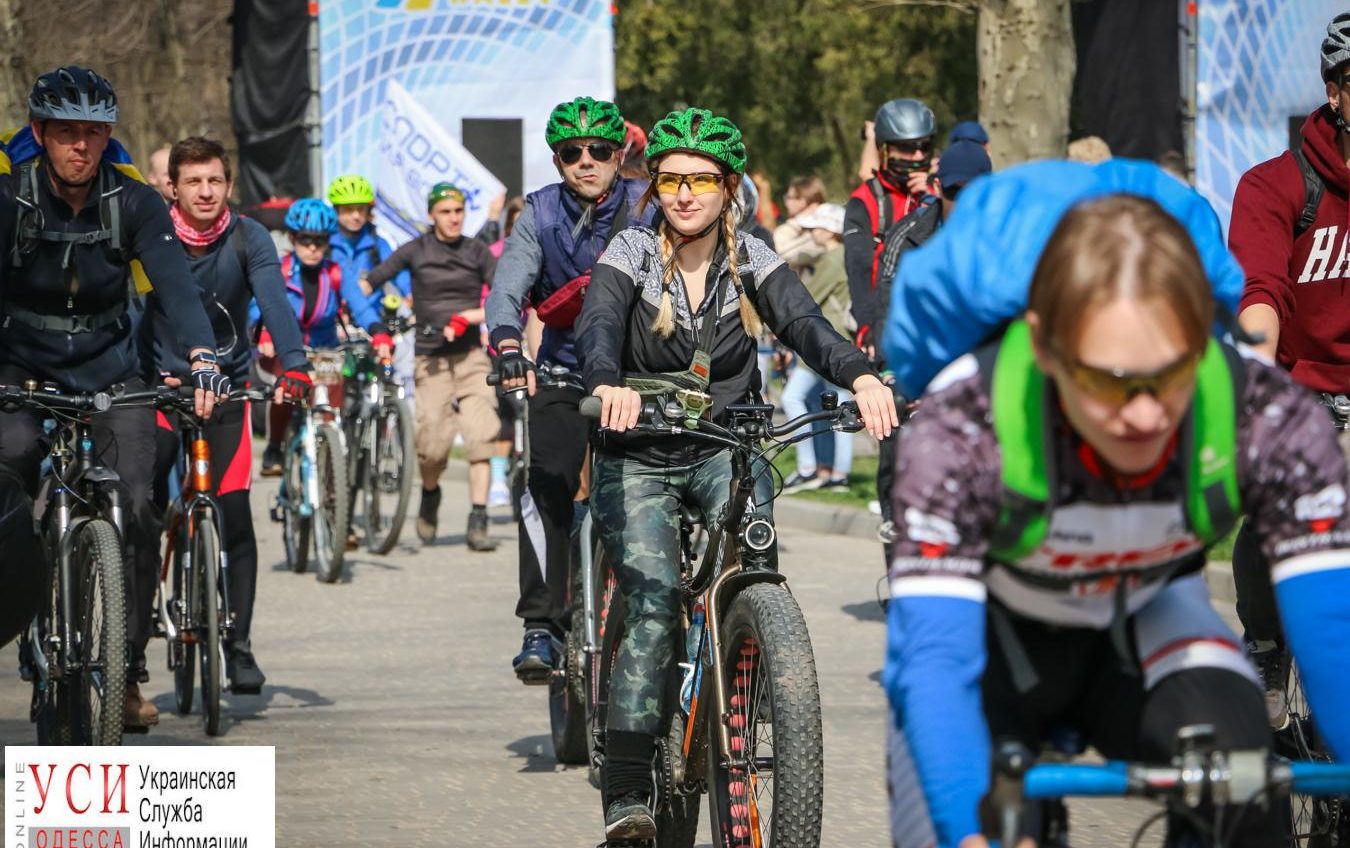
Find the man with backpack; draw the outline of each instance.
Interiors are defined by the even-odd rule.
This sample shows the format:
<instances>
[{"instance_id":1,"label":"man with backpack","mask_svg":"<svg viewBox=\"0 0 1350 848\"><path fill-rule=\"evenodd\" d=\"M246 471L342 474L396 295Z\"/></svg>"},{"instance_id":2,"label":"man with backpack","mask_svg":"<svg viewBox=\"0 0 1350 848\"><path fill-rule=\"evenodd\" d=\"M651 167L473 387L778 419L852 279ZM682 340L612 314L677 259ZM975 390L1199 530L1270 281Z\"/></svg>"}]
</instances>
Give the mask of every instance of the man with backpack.
<instances>
[{"instance_id":1,"label":"man with backpack","mask_svg":"<svg viewBox=\"0 0 1350 848\"><path fill-rule=\"evenodd\" d=\"M492 346L498 351L497 370L505 390L529 386L528 422L530 447L527 491L522 493L519 538L520 598L515 612L525 625L522 649L511 664L520 681L528 685L544 685L559 662L576 495L579 490L590 424L577 410L581 390L555 386L536 392L534 365L579 372L573 327L594 265L614 235L630 224L650 224L654 213L651 206L640 212L637 204L649 181L619 177L620 152L629 133L616 104L583 96L557 105L549 116L544 133L561 180L531 193L506 242L486 306ZM529 301L545 325L541 342L532 362L522 352L521 312Z\"/></svg>"},{"instance_id":2,"label":"man with backpack","mask_svg":"<svg viewBox=\"0 0 1350 848\"><path fill-rule=\"evenodd\" d=\"M1350 185L1350 126L1345 113L1350 107L1350 12L1339 14L1329 23L1319 56L1327 101L1304 120L1299 147L1253 167L1240 180L1234 199L1228 244L1246 272L1239 321L1247 331L1262 336L1257 348L1289 371L1297 383L1320 394L1329 407L1350 392L1350 312L1345 309L1345 288L1350 279L1350 217L1346 198ZM1239 611L1249 650L1265 682L1270 720L1277 729L1287 721L1283 690L1288 664L1267 565L1247 532L1241 532L1232 556ZM1319 504L1294 505L1315 521ZM1350 455L1350 431L1342 430L1341 447ZM1346 500L1344 491L1324 493L1329 502Z\"/></svg>"},{"instance_id":3,"label":"man with backpack","mask_svg":"<svg viewBox=\"0 0 1350 848\"><path fill-rule=\"evenodd\" d=\"M878 273L886 243L898 244L898 231L907 231L915 222L907 220L917 210L931 206L937 199L931 192L931 167L936 120L930 108L916 99L902 98L886 102L878 110L872 128L879 167L852 195L845 206L844 251L852 314L857 326L856 343L884 373L879 337L893 274ZM882 540L887 543L892 518L889 491L897 433L880 443L877 488L882 520Z\"/></svg>"}]
</instances>

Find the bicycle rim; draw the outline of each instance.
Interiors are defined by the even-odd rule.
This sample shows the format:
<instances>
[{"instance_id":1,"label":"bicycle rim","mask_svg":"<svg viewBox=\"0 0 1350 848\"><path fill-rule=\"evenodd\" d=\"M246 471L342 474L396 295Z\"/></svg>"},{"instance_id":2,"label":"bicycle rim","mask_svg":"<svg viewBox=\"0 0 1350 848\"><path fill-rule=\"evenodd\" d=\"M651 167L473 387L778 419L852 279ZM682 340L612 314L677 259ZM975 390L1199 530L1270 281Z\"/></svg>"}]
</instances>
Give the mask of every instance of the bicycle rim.
<instances>
[{"instance_id":1,"label":"bicycle rim","mask_svg":"<svg viewBox=\"0 0 1350 848\"><path fill-rule=\"evenodd\" d=\"M222 653L220 634L219 560L221 552L215 525L209 516L198 516L194 541L194 558L197 565L196 571L199 607L198 611L203 725L205 733L210 736L218 736L220 729L220 708Z\"/></svg>"},{"instance_id":2,"label":"bicycle rim","mask_svg":"<svg viewBox=\"0 0 1350 848\"><path fill-rule=\"evenodd\" d=\"M316 504L313 524L315 556L320 580L327 583L337 582L341 576L345 552L348 519L347 500L349 493L346 478L346 465L339 449L343 442L336 426L325 423L320 426L316 435L316 470L320 503Z\"/></svg>"},{"instance_id":3,"label":"bicycle rim","mask_svg":"<svg viewBox=\"0 0 1350 848\"><path fill-rule=\"evenodd\" d=\"M184 582L184 577L187 564L195 561L187 550L186 518L176 532L177 537L172 557L174 599L170 602L170 613L174 618L178 636L168 641L169 661L173 670L175 691L175 709L180 714L185 715L191 712L195 700L196 654L195 616L189 613L195 606L195 586Z\"/></svg>"},{"instance_id":4,"label":"bicycle rim","mask_svg":"<svg viewBox=\"0 0 1350 848\"><path fill-rule=\"evenodd\" d=\"M397 543L410 501L413 460L413 433L411 419L404 401L396 400L384 408L373 426L374 444L368 458L365 492L366 545L370 551L381 554L388 553Z\"/></svg>"},{"instance_id":5,"label":"bicycle rim","mask_svg":"<svg viewBox=\"0 0 1350 848\"><path fill-rule=\"evenodd\" d=\"M122 737L127 658L124 571L120 540L116 531L108 522L96 519L86 522L77 529L73 561L80 588L79 609L82 616L77 631L76 659L71 689L78 693L79 736L90 745L119 745Z\"/></svg>"},{"instance_id":6,"label":"bicycle rim","mask_svg":"<svg viewBox=\"0 0 1350 848\"><path fill-rule=\"evenodd\" d=\"M300 515L300 506L305 497L304 477L302 472L303 458L302 451L295 443L291 432L286 456L281 498L283 521L283 539L287 562L294 573L302 574L307 570L313 518Z\"/></svg>"},{"instance_id":7,"label":"bicycle rim","mask_svg":"<svg viewBox=\"0 0 1350 848\"><path fill-rule=\"evenodd\" d=\"M1289 800L1291 848L1329 848L1333 846L1350 844L1345 810L1340 800L1290 793ZM1310 711L1296 665L1291 659L1284 689L1285 705L1289 718L1287 726L1275 734L1277 751L1292 759L1331 762L1333 758L1322 743L1313 724Z\"/></svg>"},{"instance_id":8,"label":"bicycle rim","mask_svg":"<svg viewBox=\"0 0 1350 848\"><path fill-rule=\"evenodd\" d=\"M722 624L722 654L719 672L725 675L729 712L727 719L733 763L724 763L714 741L719 728L715 709L707 713L711 749L708 765L713 844L719 848L753 848L819 845L823 796L823 752L819 694L810 642L799 607L784 587L770 583L749 586L733 599Z\"/></svg>"}]
</instances>

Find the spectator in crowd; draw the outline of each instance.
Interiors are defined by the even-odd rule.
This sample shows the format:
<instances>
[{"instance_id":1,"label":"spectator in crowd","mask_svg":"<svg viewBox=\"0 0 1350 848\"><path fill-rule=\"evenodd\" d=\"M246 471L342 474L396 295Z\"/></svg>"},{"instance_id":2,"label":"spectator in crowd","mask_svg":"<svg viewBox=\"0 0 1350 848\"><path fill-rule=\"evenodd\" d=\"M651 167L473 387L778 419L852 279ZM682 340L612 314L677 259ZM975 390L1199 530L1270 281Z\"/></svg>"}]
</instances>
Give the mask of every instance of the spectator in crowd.
<instances>
[{"instance_id":1,"label":"spectator in crowd","mask_svg":"<svg viewBox=\"0 0 1350 848\"><path fill-rule=\"evenodd\" d=\"M441 491L439 483L456 436L462 434L469 465L470 512L465 542L472 551L494 551L498 544L489 537L486 508L490 483L489 461L500 430L495 391L485 382L492 365L482 345L479 327L484 318L482 290L492 282L496 262L487 243L463 235L466 195L454 185L444 182L433 185L428 194L428 212L433 224L431 231L405 244L367 274L371 287L379 288L405 270L411 272L413 312L420 330L416 339L416 444L423 488L416 533L424 544L432 544L436 538Z\"/></svg>"},{"instance_id":2,"label":"spectator in crowd","mask_svg":"<svg viewBox=\"0 0 1350 848\"><path fill-rule=\"evenodd\" d=\"M951 130L949 134L949 146L959 141L970 141L980 145L988 152L989 142L989 137L986 131L978 121L968 120L957 123Z\"/></svg>"},{"instance_id":3,"label":"spectator in crowd","mask_svg":"<svg viewBox=\"0 0 1350 848\"><path fill-rule=\"evenodd\" d=\"M820 178L813 176L797 176L790 180L783 199L789 219L773 230L773 242L776 250L789 267L805 280L816 259L822 255L825 249L801 223L802 219L812 214L826 200L825 187Z\"/></svg>"},{"instance_id":4,"label":"spectator in crowd","mask_svg":"<svg viewBox=\"0 0 1350 848\"><path fill-rule=\"evenodd\" d=\"M821 251L810 277L804 280L808 290L836 331L847 338L851 336L848 281L844 266L843 233L844 209L841 205L821 202L794 218L799 228L819 246ZM797 444L797 470L784 481L784 493L813 489L847 487L852 461L854 434L835 431L832 467L818 462L811 438ZM782 400L785 414L791 418L807 412L807 401L826 389L837 392L841 402L852 398L846 389L827 383L803 362L798 360L784 389Z\"/></svg>"},{"instance_id":5,"label":"spectator in crowd","mask_svg":"<svg viewBox=\"0 0 1350 848\"><path fill-rule=\"evenodd\" d=\"M171 146L166 144L152 152L147 162L147 171L145 175L147 184L156 189L167 204L173 204L175 200L173 183L169 175L169 163Z\"/></svg>"},{"instance_id":6,"label":"spectator in crowd","mask_svg":"<svg viewBox=\"0 0 1350 848\"><path fill-rule=\"evenodd\" d=\"M1070 161L1095 164L1112 159L1112 153L1107 143L1098 136L1088 136L1074 141L1068 145L1066 158Z\"/></svg>"}]
</instances>

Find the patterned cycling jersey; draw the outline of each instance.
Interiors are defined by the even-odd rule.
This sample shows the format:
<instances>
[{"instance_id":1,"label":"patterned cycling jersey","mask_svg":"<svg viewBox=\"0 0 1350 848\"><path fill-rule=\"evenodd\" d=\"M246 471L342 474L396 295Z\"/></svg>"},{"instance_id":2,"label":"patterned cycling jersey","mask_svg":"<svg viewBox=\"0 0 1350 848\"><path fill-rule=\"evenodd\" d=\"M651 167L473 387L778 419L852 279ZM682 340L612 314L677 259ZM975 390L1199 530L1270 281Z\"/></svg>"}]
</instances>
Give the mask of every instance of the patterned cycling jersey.
<instances>
[{"instance_id":1,"label":"patterned cycling jersey","mask_svg":"<svg viewBox=\"0 0 1350 848\"><path fill-rule=\"evenodd\" d=\"M989 541L1003 498L1000 447L992 426L991 402L974 357L967 355L941 374L902 435L893 494L898 535L890 571L893 594L905 594L911 578L949 578L923 581L927 595L934 585L948 585L951 594L963 595L970 581L982 581L990 594L1019 615L1068 626L1109 628L1122 601L1129 614L1142 609L1174 575L1193 571L1202 563L1203 545L1187 526L1184 505L1186 496L1180 452L1174 449L1152 473L1115 480L1067 424L1056 404L1047 425L1056 435L1053 462L1058 471L1049 531L1039 548L1016 562L994 562L989 556ZM1238 486L1244 513L1272 569L1295 558L1350 550L1350 518L1345 514L1347 468L1329 418L1315 396L1294 384L1284 372L1248 357L1237 413Z\"/></svg>"}]
</instances>

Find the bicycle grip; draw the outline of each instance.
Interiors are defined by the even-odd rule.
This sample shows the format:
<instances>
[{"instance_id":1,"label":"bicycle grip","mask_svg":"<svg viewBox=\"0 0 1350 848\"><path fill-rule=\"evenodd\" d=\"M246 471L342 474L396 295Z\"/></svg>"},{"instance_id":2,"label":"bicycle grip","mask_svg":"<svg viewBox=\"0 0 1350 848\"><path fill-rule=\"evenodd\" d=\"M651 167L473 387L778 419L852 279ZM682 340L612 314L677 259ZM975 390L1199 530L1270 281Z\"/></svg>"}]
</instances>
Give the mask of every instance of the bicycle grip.
<instances>
[{"instance_id":1,"label":"bicycle grip","mask_svg":"<svg viewBox=\"0 0 1350 848\"><path fill-rule=\"evenodd\" d=\"M593 395L584 397L578 404L578 410L582 416L591 419L599 420L601 416L603 405L602 399Z\"/></svg>"},{"instance_id":2,"label":"bicycle grip","mask_svg":"<svg viewBox=\"0 0 1350 848\"><path fill-rule=\"evenodd\" d=\"M500 374L494 370L488 373L486 379L487 385L492 386L496 386L500 384L501 380Z\"/></svg>"}]
</instances>

